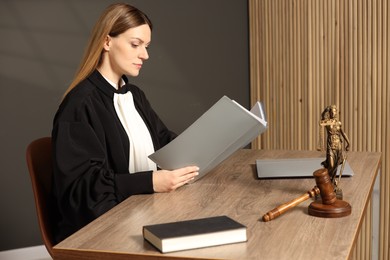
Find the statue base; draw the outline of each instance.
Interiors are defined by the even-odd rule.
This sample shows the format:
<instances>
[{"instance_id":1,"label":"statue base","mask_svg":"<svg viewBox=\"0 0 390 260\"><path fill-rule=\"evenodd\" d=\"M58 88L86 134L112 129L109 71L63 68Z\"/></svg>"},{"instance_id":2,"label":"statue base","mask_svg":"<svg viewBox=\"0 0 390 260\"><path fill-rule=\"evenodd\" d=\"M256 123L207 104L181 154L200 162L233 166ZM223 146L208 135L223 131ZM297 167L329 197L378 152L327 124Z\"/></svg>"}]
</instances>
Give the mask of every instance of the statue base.
<instances>
[{"instance_id":1,"label":"statue base","mask_svg":"<svg viewBox=\"0 0 390 260\"><path fill-rule=\"evenodd\" d=\"M322 202L318 201L313 202L309 205L308 210L309 215L326 218L337 218L347 216L351 214L351 206L348 202L341 200L337 199L334 203L329 205L325 204L322 204Z\"/></svg>"},{"instance_id":2,"label":"statue base","mask_svg":"<svg viewBox=\"0 0 390 260\"><path fill-rule=\"evenodd\" d=\"M343 193L342 189L336 186L334 190L336 195L336 198L340 200L343 200Z\"/></svg>"}]
</instances>

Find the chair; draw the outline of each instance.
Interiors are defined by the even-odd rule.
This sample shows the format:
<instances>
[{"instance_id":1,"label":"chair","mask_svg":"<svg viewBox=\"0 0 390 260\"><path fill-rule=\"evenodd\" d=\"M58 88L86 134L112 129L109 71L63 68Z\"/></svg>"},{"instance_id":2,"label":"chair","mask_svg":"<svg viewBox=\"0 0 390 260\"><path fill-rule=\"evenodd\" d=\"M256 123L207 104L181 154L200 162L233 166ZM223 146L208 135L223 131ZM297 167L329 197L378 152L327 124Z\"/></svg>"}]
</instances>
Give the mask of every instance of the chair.
<instances>
[{"instance_id":1,"label":"chair","mask_svg":"<svg viewBox=\"0 0 390 260\"><path fill-rule=\"evenodd\" d=\"M26 155L27 165L31 179L39 225L44 244L51 257L53 257L54 235L55 222L58 218L58 210L54 199L51 194L52 180L52 164L51 157L52 159L51 137L43 137L30 143L27 148Z\"/></svg>"}]
</instances>

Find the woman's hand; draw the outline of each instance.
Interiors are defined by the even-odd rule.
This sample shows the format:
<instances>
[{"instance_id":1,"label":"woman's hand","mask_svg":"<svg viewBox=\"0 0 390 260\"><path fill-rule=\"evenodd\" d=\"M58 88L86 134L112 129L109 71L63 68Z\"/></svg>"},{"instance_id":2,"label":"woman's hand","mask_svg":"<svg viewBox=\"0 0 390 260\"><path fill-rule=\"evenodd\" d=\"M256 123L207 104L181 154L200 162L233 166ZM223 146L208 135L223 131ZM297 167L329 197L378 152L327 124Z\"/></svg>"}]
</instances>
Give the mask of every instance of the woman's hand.
<instances>
[{"instance_id":1,"label":"woman's hand","mask_svg":"<svg viewBox=\"0 0 390 260\"><path fill-rule=\"evenodd\" d=\"M155 192L168 192L173 191L182 186L193 180L199 173L199 168L195 166L186 167L170 171L168 170L161 170L153 172L153 188Z\"/></svg>"}]
</instances>

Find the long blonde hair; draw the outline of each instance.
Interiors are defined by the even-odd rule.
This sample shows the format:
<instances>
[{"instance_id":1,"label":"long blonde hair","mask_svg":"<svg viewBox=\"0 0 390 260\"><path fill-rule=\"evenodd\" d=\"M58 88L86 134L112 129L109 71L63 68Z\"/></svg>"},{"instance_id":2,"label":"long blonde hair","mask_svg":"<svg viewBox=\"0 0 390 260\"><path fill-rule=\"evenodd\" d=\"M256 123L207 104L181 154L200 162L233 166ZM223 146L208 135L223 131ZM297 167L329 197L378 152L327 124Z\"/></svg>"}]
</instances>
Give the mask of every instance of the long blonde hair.
<instances>
[{"instance_id":1,"label":"long blonde hair","mask_svg":"<svg viewBox=\"0 0 390 260\"><path fill-rule=\"evenodd\" d=\"M64 94L64 97L76 86L90 75L101 63L102 58L104 41L107 36L115 37L129 29L145 24L149 25L150 29L152 29L152 24L148 16L138 9L128 4L119 3L117 4L113 4L107 7L98 20L95 25L88 43L83 57L73 80Z\"/></svg>"}]
</instances>

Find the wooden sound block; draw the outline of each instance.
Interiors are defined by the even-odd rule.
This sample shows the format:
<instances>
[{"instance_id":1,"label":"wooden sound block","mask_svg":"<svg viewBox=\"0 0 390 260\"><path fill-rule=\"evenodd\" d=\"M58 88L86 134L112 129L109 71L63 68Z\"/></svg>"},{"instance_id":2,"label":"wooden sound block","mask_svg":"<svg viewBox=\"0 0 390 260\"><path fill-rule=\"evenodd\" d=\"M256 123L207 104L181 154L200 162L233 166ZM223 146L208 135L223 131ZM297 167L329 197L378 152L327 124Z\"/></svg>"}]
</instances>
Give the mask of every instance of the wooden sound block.
<instances>
[{"instance_id":1,"label":"wooden sound block","mask_svg":"<svg viewBox=\"0 0 390 260\"><path fill-rule=\"evenodd\" d=\"M323 205L321 201L316 201L311 203L308 208L308 213L313 216L327 218L337 218L347 216L351 214L351 206L348 202L341 200L336 200L335 202L329 205L324 204Z\"/></svg>"}]
</instances>

